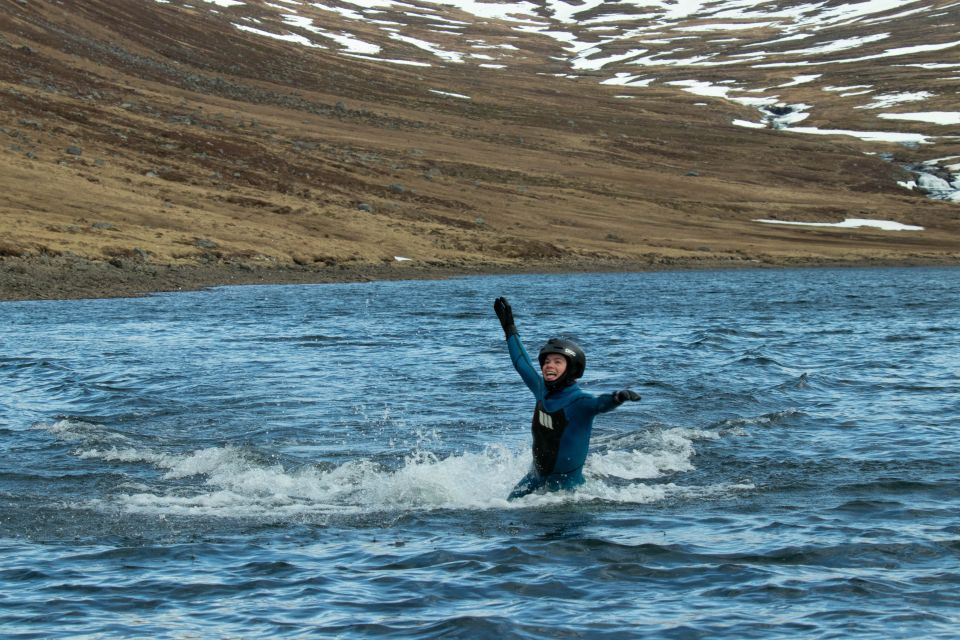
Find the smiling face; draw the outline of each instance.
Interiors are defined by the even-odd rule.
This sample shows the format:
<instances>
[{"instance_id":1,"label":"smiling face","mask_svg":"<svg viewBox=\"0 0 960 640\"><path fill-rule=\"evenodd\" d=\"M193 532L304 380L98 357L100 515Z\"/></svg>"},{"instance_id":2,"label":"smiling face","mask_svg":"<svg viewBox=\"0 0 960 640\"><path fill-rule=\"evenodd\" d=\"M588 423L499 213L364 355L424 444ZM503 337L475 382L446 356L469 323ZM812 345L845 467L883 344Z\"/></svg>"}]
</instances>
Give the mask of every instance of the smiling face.
<instances>
[{"instance_id":1,"label":"smiling face","mask_svg":"<svg viewBox=\"0 0 960 640\"><path fill-rule=\"evenodd\" d=\"M561 378L567 370L568 362L565 356L557 354L548 354L544 359L541 368L542 374L545 381L552 382Z\"/></svg>"}]
</instances>

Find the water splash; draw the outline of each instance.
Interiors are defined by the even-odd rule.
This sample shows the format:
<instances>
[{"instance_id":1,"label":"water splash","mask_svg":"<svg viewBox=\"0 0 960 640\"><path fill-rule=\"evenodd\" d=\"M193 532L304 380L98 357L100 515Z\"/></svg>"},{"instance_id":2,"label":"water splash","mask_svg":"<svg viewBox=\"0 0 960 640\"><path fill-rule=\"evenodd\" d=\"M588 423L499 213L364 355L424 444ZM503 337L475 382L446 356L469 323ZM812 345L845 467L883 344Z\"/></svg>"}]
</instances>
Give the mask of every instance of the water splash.
<instances>
[{"instance_id":1,"label":"water splash","mask_svg":"<svg viewBox=\"0 0 960 640\"><path fill-rule=\"evenodd\" d=\"M695 440L720 438L720 433L678 428L633 434L606 444L589 456L584 470L586 483L576 491L533 495L509 503L506 498L515 482L526 473L531 458L528 450L513 451L503 445L489 446L482 450L440 455L428 449L436 434L421 440L416 449L389 460L362 458L322 464L281 464L274 457L241 446L227 445L184 451L163 451L138 444L95 423L66 419L44 427L60 439L78 444L72 455L84 460L97 460L114 465L131 465L130 473L142 475L147 471L161 472L153 481L144 482L142 477L120 484L108 498L94 498L87 506L144 514L254 518L283 518L414 512L433 510L478 510L534 507L601 501L644 504L676 497L707 496L744 489L747 485L684 486L673 483L645 482L694 470Z\"/></svg>"}]
</instances>

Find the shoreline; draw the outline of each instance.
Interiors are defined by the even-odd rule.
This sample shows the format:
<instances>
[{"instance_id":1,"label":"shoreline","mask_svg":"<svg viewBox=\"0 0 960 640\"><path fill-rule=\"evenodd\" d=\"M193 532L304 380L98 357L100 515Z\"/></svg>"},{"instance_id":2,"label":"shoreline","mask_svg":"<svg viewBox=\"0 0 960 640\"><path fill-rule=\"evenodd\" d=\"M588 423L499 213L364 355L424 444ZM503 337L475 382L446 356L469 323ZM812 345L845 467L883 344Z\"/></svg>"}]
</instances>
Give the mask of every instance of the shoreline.
<instances>
[{"instance_id":1,"label":"shoreline","mask_svg":"<svg viewBox=\"0 0 960 640\"><path fill-rule=\"evenodd\" d=\"M7 257L0 259L0 302L100 299L142 297L162 293L202 290L222 286L353 283L378 281L429 280L469 276L537 274L663 272L669 271L807 268L960 267L960 257L919 256L907 258L860 257L856 259L835 259L791 257L735 260L663 257L648 261L625 260L548 260L513 264L481 263L415 265L407 263L361 263L330 268L313 268L293 266L255 266L229 263L160 265L146 263L126 264L75 257L41 256L37 257Z\"/></svg>"}]
</instances>

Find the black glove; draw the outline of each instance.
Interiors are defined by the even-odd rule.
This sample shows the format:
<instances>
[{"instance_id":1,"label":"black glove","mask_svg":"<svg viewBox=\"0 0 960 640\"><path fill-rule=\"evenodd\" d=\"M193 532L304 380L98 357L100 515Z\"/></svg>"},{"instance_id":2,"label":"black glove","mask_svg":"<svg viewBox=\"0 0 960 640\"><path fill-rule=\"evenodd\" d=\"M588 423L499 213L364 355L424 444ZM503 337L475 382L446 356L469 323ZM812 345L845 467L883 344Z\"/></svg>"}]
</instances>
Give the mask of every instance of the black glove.
<instances>
[{"instance_id":1,"label":"black glove","mask_svg":"<svg viewBox=\"0 0 960 640\"><path fill-rule=\"evenodd\" d=\"M517 330L515 326L512 309L505 297L498 297L494 303L494 309L500 321L506 337L517 334Z\"/></svg>"},{"instance_id":2,"label":"black glove","mask_svg":"<svg viewBox=\"0 0 960 640\"><path fill-rule=\"evenodd\" d=\"M637 401L641 400L641 396L635 392L631 390L621 390L613 393L613 397L616 402L621 404L627 401Z\"/></svg>"}]
</instances>

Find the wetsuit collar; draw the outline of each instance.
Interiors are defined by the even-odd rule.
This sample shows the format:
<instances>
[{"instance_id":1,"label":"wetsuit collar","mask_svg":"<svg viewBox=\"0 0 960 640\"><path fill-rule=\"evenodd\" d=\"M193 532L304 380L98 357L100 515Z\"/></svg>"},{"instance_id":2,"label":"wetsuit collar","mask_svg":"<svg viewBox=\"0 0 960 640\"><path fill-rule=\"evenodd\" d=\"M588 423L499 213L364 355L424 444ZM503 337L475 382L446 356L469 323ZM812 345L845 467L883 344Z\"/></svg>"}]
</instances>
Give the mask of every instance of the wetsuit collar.
<instances>
[{"instance_id":1,"label":"wetsuit collar","mask_svg":"<svg viewBox=\"0 0 960 640\"><path fill-rule=\"evenodd\" d=\"M570 379L566 373L560 378L551 382L544 381L545 387L549 393L553 393L562 391L569 387L574 385L577 381L576 379Z\"/></svg>"}]
</instances>

